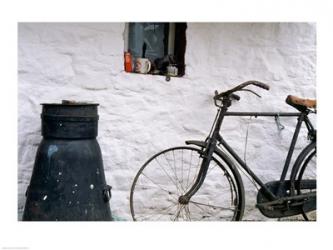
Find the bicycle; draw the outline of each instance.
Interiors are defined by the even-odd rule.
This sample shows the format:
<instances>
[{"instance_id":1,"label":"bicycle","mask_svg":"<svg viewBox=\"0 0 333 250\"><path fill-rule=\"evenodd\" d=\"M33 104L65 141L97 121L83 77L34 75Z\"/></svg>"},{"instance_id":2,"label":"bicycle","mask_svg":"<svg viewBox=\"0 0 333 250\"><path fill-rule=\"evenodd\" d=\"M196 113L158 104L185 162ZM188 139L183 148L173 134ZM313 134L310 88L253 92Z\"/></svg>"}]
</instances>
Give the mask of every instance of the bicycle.
<instances>
[{"instance_id":1,"label":"bicycle","mask_svg":"<svg viewBox=\"0 0 333 250\"><path fill-rule=\"evenodd\" d=\"M279 113L275 112L229 112L228 109L234 101L239 101L241 97L234 92L245 91L260 96L246 86L253 85L269 91L269 86L258 81L247 81L227 91L219 93L215 90L214 103L218 110L210 132L205 141L186 141L186 146L175 147L164 150L151 157L140 169L134 179L130 194L130 209L133 220L171 220L176 221L181 220L185 221L218 220L241 220L244 212L245 202L245 195L243 182L238 169L247 174L250 179L260 187L257 196L257 202L256 206L264 216L271 218L280 218L298 215L302 215L305 220L316 220L316 130L310 121L308 115L316 112L316 100L304 99L289 95L285 102L299 111L294 113L286 112ZM222 122L226 116L252 116L257 117L261 116L284 117L297 117L297 122L285 162L281 174L280 179L264 183L226 142L220 133ZM286 178L298 136L303 122L306 126L310 143L298 155L292 167L289 180Z\"/></svg>"}]
</instances>

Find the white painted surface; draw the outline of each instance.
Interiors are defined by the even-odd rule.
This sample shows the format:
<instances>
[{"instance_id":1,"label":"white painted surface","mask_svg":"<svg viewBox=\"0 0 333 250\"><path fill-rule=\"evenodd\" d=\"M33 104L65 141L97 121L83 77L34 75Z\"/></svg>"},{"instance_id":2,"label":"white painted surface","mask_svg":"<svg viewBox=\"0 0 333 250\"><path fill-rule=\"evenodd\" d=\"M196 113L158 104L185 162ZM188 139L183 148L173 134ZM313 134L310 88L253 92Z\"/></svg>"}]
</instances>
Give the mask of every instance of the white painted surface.
<instances>
[{"instance_id":1,"label":"white painted surface","mask_svg":"<svg viewBox=\"0 0 333 250\"><path fill-rule=\"evenodd\" d=\"M100 118L98 140L102 150L107 183L113 186L112 192L111 207L113 215L122 219L129 220L129 192L132 181L138 169L148 157L162 149L183 144L186 139L203 139L207 136L216 111L212 101L214 90L225 90L249 79L259 80L271 85L271 91L257 90L264 97L260 99L247 93L241 94L241 102L234 105L232 111L294 111L284 101L288 94L315 98L316 42L316 30L314 24L294 23L271 24L265 23L188 23L185 61L186 65L186 75L181 78L174 78L168 83L163 76L142 75L123 72L124 31L125 25L121 23L64 23L34 24L22 23L18 27L18 85L19 89L18 132L18 212L20 220L25 201L24 193L30 180L36 151L41 138L40 131L40 103L59 102L63 99L100 102L99 111ZM286 118L280 119L287 128L281 132L277 131L273 118L227 118L223 127L226 139L243 156L247 125L250 121L247 155L247 162L264 181L278 179L293 130L294 119ZM255 200L255 189L243 175L247 190L245 220L267 220L254 208ZM304 133L301 137L300 144L306 140Z\"/></svg>"}]
</instances>

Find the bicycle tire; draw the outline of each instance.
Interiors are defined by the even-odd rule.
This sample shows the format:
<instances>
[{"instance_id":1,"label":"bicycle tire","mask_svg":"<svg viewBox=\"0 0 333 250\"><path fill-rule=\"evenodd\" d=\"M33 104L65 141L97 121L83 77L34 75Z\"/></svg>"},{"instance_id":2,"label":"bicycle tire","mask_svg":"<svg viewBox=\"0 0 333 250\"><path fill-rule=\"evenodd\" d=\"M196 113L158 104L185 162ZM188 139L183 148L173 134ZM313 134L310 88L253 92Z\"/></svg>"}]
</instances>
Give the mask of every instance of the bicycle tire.
<instances>
[{"instance_id":1,"label":"bicycle tire","mask_svg":"<svg viewBox=\"0 0 333 250\"><path fill-rule=\"evenodd\" d=\"M308 145L300 154L295 163L291 173L291 180L294 184L294 190L292 190L292 194L296 194L298 195L313 192L314 195L316 191L316 144L315 142ZM316 220L316 207L314 210L312 205L309 210L309 207L303 206L303 210L301 214L304 220ZM312 202L316 202L316 196L312 198Z\"/></svg>"},{"instance_id":2,"label":"bicycle tire","mask_svg":"<svg viewBox=\"0 0 333 250\"><path fill-rule=\"evenodd\" d=\"M303 194L307 193L316 192L316 146L303 158L302 165L299 171L297 179L297 184L296 186L297 194ZM311 210L307 211L305 207L302 213L303 218L307 221L317 220L316 219L316 210ZM302 187L302 183L306 182L304 181L315 181L315 182L310 183L307 188Z\"/></svg>"},{"instance_id":3,"label":"bicycle tire","mask_svg":"<svg viewBox=\"0 0 333 250\"><path fill-rule=\"evenodd\" d=\"M197 174L202 160L201 156L201 150L197 148L188 146L180 146L167 149L160 152L151 157L139 170L135 177L131 188L130 197L130 209L133 220L160 221L174 220L187 221L193 221L240 220L244 211L244 192L241 180L238 172L229 159L224 159L213 157L209 167L205 181L199 190L191 199L187 205L183 205L178 202L179 196L184 194L192 184ZM192 165L192 161L197 163Z\"/></svg>"}]
</instances>

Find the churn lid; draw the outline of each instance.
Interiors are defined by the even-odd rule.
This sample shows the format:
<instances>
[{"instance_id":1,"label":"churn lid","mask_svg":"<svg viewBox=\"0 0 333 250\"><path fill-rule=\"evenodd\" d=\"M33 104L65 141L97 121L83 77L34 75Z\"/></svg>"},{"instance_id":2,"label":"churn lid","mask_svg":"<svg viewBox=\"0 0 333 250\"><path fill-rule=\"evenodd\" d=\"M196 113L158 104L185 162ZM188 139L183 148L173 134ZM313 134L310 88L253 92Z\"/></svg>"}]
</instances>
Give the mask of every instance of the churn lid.
<instances>
[{"instance_id":1,"label":"churn lid","mask_svg":"<svg viewBox=\"0 0 333 250\"><path fill-rule=\"evenodd\" d=\"M43 106L42 111L41 117L42 121L42 135L47 138L75 139L95 138L98 133L98 117L99 119L97 108L99 104L95 103L79 102L75 101L63 100L62 103L46 103L40 104Z\"/></svg>"}]
</instances>

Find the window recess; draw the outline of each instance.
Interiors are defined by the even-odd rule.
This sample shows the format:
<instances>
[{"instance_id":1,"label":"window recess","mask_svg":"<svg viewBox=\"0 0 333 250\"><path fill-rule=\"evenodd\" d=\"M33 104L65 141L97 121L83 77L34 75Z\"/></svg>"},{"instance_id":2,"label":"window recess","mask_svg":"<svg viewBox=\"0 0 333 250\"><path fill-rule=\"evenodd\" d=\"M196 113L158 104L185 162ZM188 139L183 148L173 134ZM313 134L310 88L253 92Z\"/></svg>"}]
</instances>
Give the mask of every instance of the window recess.
<instances>
[{"instance_id":1,"label":"window recess","mask_svg":"<svg viewBox=\"0 0 333 250\"><path fill-rule=\"evenodd\" d=\"M186 23L127 23L125 30L125 48L124 59L125 71L129 72L145 74L164 75L168 77L172 76L179 77L185 75L185 67L186 31L187 26Z\"/></svg>"}]
</instances>

